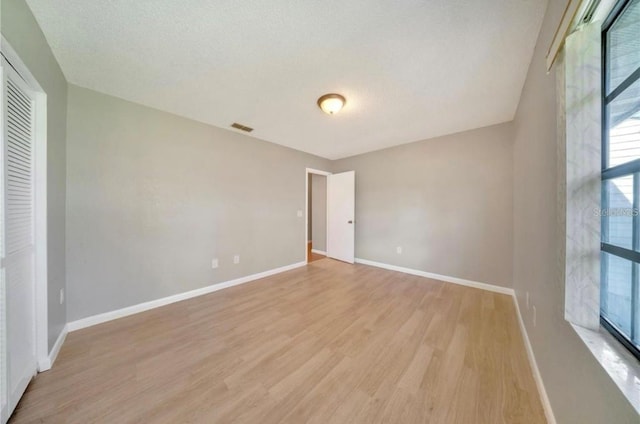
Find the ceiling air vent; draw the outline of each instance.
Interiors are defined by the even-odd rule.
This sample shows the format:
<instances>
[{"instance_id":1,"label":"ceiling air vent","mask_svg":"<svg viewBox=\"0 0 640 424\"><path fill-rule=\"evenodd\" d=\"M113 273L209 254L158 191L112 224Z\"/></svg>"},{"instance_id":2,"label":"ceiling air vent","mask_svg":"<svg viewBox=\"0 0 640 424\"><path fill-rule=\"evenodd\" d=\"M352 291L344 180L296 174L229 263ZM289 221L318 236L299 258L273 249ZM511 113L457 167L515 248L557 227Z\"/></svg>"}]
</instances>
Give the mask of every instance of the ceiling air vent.
<instances>
[{"instance_id":1,"label":"ceiling air vent","mask_svg":"<svg viewBox=\"0 0 640 424\"><path fill-rule=\"evenodd\" d=\"M234 122L231 126L232 127L239 130L247 132L252 132L253 130L253 128L237 123Z\"/></svg>"}]
</instances>

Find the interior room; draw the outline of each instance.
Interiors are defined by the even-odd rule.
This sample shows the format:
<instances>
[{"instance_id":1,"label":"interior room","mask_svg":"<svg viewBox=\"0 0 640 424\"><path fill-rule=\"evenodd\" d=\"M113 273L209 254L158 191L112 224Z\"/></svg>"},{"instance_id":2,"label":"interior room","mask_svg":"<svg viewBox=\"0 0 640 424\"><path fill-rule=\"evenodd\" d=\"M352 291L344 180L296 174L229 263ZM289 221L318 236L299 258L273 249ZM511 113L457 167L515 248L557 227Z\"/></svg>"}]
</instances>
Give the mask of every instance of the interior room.
<instances>
[{"instance_id":1,"label":"interior room","mask_svg":"<svg viewBox=\"0 0 640 424\"><path fill-rule=\"evenodd\" d=\"M170 0L0 0L1 63L0 282L0 423L316 423L639 424L640 413L640 0L434 0L289 2Z\"/></svg>"}]
</instances>

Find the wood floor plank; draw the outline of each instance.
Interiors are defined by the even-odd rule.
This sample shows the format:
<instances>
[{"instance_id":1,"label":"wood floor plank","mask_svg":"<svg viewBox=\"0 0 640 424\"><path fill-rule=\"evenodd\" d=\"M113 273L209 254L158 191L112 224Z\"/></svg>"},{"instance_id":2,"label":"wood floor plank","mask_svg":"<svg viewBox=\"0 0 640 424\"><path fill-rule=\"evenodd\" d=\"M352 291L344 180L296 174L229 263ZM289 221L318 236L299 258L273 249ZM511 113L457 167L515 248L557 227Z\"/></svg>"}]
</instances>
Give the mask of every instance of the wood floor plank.
<instances>
[{"instance_id":1,"label":"wood floor plank","mask_svg":"<svg viewBox=\"0 0 640 424\"><path fill-rule=\"evenodd\" d=\"M68 334L54 368L35 377L10 420L10 424L35 423L296 423L487 423L546 423L527 358L511 297L362 265L350 265L323 258L295 270Z\"/></svg>"}]
</instances>

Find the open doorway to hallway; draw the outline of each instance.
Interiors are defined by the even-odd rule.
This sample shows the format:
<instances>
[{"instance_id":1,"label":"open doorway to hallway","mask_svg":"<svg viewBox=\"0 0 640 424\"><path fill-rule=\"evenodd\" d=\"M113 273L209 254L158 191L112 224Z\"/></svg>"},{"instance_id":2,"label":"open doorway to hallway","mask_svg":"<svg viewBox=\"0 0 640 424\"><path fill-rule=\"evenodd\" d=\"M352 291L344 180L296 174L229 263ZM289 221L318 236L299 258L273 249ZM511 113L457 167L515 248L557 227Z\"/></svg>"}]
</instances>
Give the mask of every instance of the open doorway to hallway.
<instances>
[{"instance_id":1,"label":"open doorway to hallway","mask_svg":"<svg viewBox=\"0 0 640 424\"><path fill-rule=\"evenodd\" d=\"M327 175L314 171L308 170L307 175L307 228L306 233L307 237L306 256L309 263L326 257L327 223Z\"/></svg>"}]
</instances>

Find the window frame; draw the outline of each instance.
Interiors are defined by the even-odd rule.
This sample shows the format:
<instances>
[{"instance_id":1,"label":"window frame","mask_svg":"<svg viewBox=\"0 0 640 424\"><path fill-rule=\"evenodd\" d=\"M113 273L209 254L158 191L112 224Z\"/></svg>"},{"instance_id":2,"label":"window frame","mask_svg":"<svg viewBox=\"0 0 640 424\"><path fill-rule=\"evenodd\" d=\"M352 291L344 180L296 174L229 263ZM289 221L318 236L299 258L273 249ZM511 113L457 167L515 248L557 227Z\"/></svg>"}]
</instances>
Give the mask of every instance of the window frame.
<instances>
[{"instance_id":1,"label":"window frame","mask_svg":"<svg viewBox=\"0 0 640 424\"><path fill-rule=\"evenodd\" d=\"M608 219L602 218L601 252L632 261L631 292L631 333L628 337L602 314L602 298L600 304L600 323L609 332L640 361L640 346L635 345L633 341L640 332L640 325L636 326L640 312L639 296L640 286L640 214L636 213L640 208L640 159L635 160L608 168L609 156L609 119L606 107L629 87L640 79L640 66L608 94L607 37L609 31L633 0L619 0L613 8L603 24L601 34L602 79L601 83L602 91L602 132L601 136L602 142L602 193L601 206L604 210L608 205L605 187L608 180L631 175L633 179L633 188L632 249L621 247L604 242L608 233ZM606 273L607 269L606 256L601 254L601 286L607 285Z\"/></svg>"}]
</instances>

